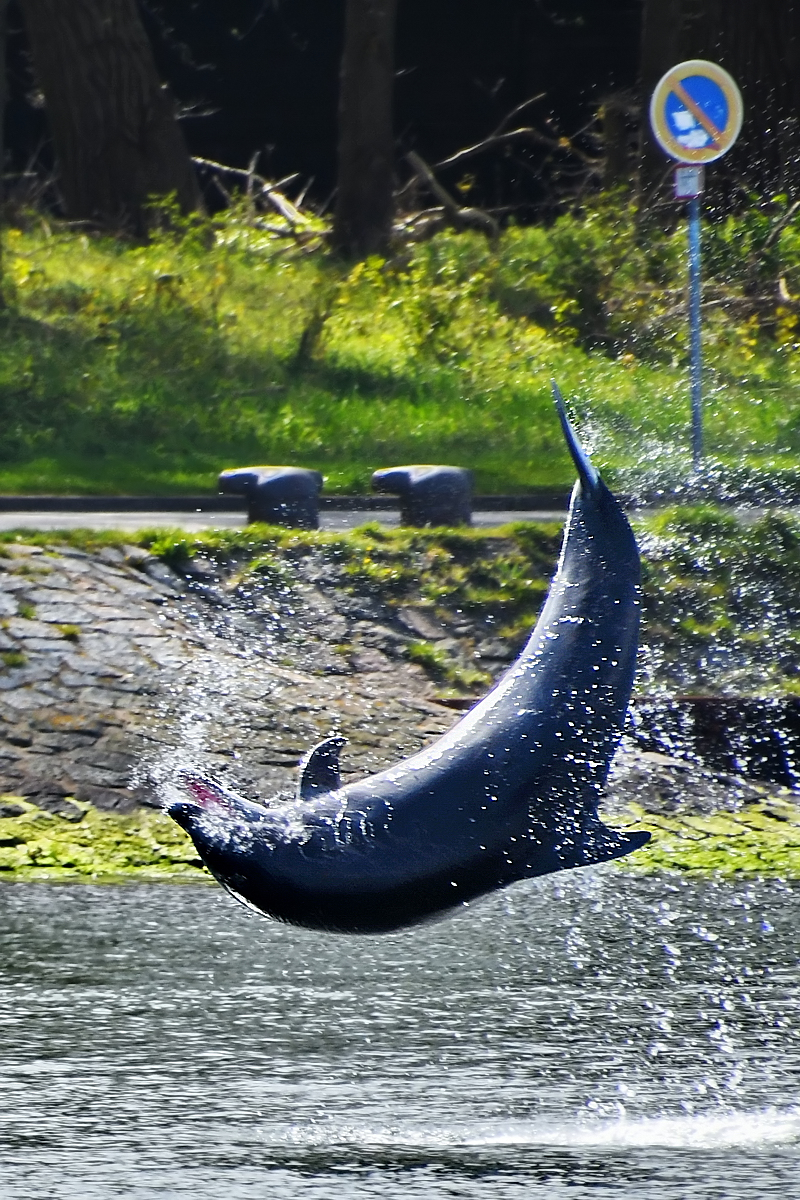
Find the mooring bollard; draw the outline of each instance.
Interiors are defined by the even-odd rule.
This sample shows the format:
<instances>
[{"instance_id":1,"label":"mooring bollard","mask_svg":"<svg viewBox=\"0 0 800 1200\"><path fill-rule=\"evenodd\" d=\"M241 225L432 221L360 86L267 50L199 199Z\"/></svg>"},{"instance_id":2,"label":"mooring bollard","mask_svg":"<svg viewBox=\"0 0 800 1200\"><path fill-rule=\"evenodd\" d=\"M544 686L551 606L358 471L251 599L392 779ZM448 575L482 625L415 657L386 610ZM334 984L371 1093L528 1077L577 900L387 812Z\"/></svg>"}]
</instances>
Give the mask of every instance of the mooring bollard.
<instances>
[{"instance_id":1,"label":"mooring bollard","mask_svg":"<svg viewBox=\"0 0 800 1200\"><path fill-rule=\"evenodd\" d=\"M472 520L472 474L468 469L439 465L413 465L378 470L371 476L374 491L397 494L400 498L401 524L409 526L447 526L470 525Z\"/></svg>"},{"instance_id":2,"label":"mooring bollard","mask_svg":"<svg viewBox=\"0 0 800 1200\"><path fill-rule=\"evenodd\" d=\"M298 528L318 529L319 495L323 485L323 475L315 470L286 466L257 466L223 471L219 476L219 490L224 493L244 496L248 503L248 523L260 522Z\"/></svg>"}]
</instances>

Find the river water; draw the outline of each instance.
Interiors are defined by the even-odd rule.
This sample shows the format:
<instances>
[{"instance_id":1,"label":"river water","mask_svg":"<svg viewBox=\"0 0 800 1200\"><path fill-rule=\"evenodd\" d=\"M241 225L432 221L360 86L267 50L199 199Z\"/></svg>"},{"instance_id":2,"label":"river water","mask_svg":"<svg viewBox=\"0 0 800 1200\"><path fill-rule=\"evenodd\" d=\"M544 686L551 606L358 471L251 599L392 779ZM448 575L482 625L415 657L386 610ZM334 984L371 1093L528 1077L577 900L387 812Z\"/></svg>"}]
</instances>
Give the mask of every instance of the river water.
<instances>
[{"instance_id":1,"label":"river water","mask_svg":"<svg viewBox=\"0 0 800 1200\"><path fill-rule=\"evenodd\" d=\"M800 1197L800 887L775 882L735 884L634 877L607 866L518 885L436 925L378 938L327 936L279 926L251 915L210 885L63 886L22 884L0 886L0 1194L4 1200L150 1198L322 1200L561 1197L677 1200Z\"/></svg>"}]
</instances>

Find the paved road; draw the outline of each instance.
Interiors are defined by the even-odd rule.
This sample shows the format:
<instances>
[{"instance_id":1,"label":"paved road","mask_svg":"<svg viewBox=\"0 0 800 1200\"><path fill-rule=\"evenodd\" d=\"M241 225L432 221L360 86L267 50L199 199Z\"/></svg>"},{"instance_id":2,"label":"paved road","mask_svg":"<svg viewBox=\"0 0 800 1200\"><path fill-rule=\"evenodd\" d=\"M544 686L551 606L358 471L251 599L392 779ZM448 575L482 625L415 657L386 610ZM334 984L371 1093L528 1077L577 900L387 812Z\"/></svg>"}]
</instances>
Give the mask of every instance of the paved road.
<instances>
[{"instance_id":1,"label":"paved road","mask_svg":"<svg viewBox=\"0 0 800 1200\"><path fill-rule=\"evenodd\" d=\"M79 528L134 530L157 527L181 528L191 532L214 528L235 529L245 527L244 513L219 512L193 513L170 511L156 512L144 511L140 512L0 512L0 531L19 529L56 530L67 530ZM341 531L352 529L369 521L375 521L385 527L391 528L399 526L399 515L396 511L378 510L325 510L320 515L320 528L324 530ZM496 526L515 521L525 520L564 523L565 511L486 511L473 513L473 523L480 527Z\"/></svg>"}]
</instances>

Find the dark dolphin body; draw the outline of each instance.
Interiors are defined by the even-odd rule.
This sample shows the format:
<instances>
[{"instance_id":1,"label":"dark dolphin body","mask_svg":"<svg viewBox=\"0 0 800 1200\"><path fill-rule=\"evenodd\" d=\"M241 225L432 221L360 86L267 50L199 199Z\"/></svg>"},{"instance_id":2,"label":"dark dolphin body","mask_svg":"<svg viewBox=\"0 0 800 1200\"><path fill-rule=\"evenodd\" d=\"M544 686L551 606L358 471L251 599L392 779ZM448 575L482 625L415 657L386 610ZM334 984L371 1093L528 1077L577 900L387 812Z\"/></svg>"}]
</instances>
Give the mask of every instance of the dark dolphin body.
<instances>
[{"instance_id":1,"label":"dark dolphin body","mask_svg":"<svg viewBox=\"0 0 800 1200\"><path fill-rule=\"evenodd\" d=\"M190 798L169 805L168 812L189 832L209 870L235 896L265 914L302 926L346 932L383 932L422 921L488 892L525 878L617 858L645 844L649 834L613 832L600 822L596 806L619 738L633 683L639 619L639 556L627 518L580 448L557 394L561 423L578 472L559 566L542 613L525 650L489 694L443 737L411 758L372 777L341 787L337 768L341 737L324 742L305 759L297 801L264 807L245 800L205 777L185 772L180 781Z\"/></svg>"}]
</instances>

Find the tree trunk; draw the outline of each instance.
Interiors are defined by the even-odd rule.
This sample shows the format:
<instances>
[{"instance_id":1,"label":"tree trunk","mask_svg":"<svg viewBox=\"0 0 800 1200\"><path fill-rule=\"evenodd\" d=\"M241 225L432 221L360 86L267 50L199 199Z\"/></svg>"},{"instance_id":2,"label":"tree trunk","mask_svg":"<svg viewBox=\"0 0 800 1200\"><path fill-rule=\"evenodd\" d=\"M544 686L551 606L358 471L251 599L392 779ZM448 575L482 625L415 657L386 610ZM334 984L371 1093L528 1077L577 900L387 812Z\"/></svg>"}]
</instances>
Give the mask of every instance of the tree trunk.
<instances>
[{"instance_id":1,"label":"tree trunk","mask_svg":"<svg viewBox=\"0 0 800 1200\"><path fill-rule=\"evenodd\" d=\"M598 113L602 124L602 137L604 161L603 176L603 186L608 189L621 185L630 185L632 174L632 162L630 129L637 114L638 108L633 97L627 92L609 93L604 99Z\"/></svg>"},{"instance_id":2,"label":"tree trunk","mask_svg":"<svg viewBox=\"0 0 800 1200\"><path fill-rule=\"evenodd\" d=\"M200 204L199 192L189 154L175 117L174 103L157 76L153 53L133 0L21 0L37 78L43 91L60 170L60 182L67 215L140 231L147 223L146 205L150 197L174 195L182 212L194 211Z\"/></svg>"},{"instance_id":3,"label":"tree trunk","mask_svg":"<svg viewBox=\"0 0 800 1200\"><path fill-rule=\"evenodd\" d=\"M390 240L393 211L393 145L392 108L394 77L394 36L397 0L347 0L339 112L339 155L338 186L333 235L334 246L346 256L360 258L385 251Z\"/></svg>"},{"instance_id":4,"label":"tree trunk","mask_svg":"<svg viewBox=\"0 0 800 1200\"><path fill-rule=\"evenodd\" d=\"M7 0L0 0L0 206L4 202L5 196L4 172L5 164L5 115L8 96L7 36Z\"/></svg>"}]
</instances>

